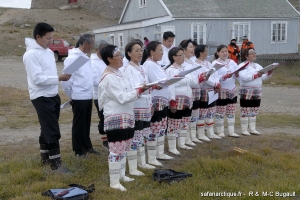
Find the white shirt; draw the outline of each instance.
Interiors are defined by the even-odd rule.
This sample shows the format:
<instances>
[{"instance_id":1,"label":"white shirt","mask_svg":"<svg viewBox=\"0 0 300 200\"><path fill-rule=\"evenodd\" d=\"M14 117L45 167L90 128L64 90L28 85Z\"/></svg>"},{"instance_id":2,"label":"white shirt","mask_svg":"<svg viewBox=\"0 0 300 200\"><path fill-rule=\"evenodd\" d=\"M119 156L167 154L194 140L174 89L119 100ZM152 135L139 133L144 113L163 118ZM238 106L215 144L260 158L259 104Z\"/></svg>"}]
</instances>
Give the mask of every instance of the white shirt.
<instances>
[{"instance_id":1,"label":"white shirt","mask_svg":"<svg viewBox=\"0 0 300 200\"><path fill-rule=\"evenodd\" d=\"M168 54L170 50L172 47L170 48L168 48L163 45L162 44L163 53L162 60L158 62L160 65L165 67L170 64L169 57L168 59Z\"/></svg>"},{"instance_id":2,"label":"white shirt","mask_svg":"<svg viewBox=\"0 0 300 200\"><path fill-rule=\"evenodd\" d=\"M219 83L220 75L219 77L218 71L215 71L214 73L210 75L209 79L202 84L201 89L212 89L217 85L215 84ZM203 72L208 72L211 68L212 70L213 65L208 61L205 60L203 61L196 59L195 62L197 65L201 65L203 67L201 68Z\"/></svg>"},{"instance_id":3,"label":"white shirt","mask_svg":"<svg viewBox=\"0 0 300 200\"><path fill-rule=\"evenodd\" d=\"M122 123L123 124L126 124L128 120L130 121L134 121L134 102L138 97L137 90L131 88L130 84L128 79L122 75L120 76L114 73L107 73L102 75L98 89L98 100L99 110L103 109L103 113L105 118L105 122L113 120L114 117L119 117L119 121L117 127L122 127ZM122 128L128 128L124 126ZM109 131L112 128L108 128Z\"/></svg>"},{"instance_id":4,"label":"white shirt","mask_svg":"<svg viewBox=\"0 0 300 200\"><path fill-rule=\"evenodd\" d=\"M124 68L124 76L126 76L129 80L131 88L135 88L145 83L149 83L148 77L142 66L135 66L135 64L130 62L129 62L128 66ZM151 98L150 89L145 91L141 94L141 98L135 100L134 104L134 108L144 108L149 109L151 106Z\"/></svg>"},{"instance_id":5,"label":"white shirt","mask_svg":"<svg viewBox=\"0 0 300 200\"><path fill-rule=\"evenodd\" d=\"M239 79L241 87L261 87L262 85L262 81L267 80L267 79L272 76L268 76L267 74L263 74L262 76L255 79L254 80L254 75L260 70L264 68L260 65L256 63L251 62L245 69L239 72ZM242 67L247 61L240 64L239 63L239 67Z\"/></svg>"},{"instance_id":6,"label":"white shirt","mask_svg":"<svg viewBox=\"0 0 300 200\"><path fill-rule=\"evenodd\" d=\"M159 64L155 62L148 60L143 64L143 68L148 77L150 83L164 79L168 78L166 74ZM168 87L164 88L160 89L162 90L153 90L151 94L152 97L163 97L169 100L170 100L170 92Z\"/></svg>"},{"instance_id":7,"label":"white shirt","mask_svg":"<svg viewBox=\"0 0 300 200\"><path fill-rule=\"evenodd\" d=\"M90 58L91 60L92 69L93 73L93 99L96 100L98 99L98 87L100 80L101 77L103 72L107 66L106 65L102 59L100 59L96 53L92 53Z\"/></svg>"},{"instance_id":8,"label":"white shirt","mask_svg":"<svg viewBox=\"0 0 300 200\"><path fill-rule=\"evenodd\" d=\"M91 62L90 60L82 66L76 71L74 72L69 80L70 81L63 81L62 83L62 87L68 97L73 100L88 100L93 98L93 74L92 69ZM64 64L64 69L71 65L80 55L89 59L89 57L78 48L74 48L69 51L69 56L65 59Z\"/></svg>"},{"instance_id":9,"label":"white shirt","mask_svg":"<svg viewBox=\"0 0 300 200\"><path fill-rule=\"evenodd\" d=\"M187 70L195 68L195 67L200 66L194 62L190 59L185 59L183 64L182 64L185 68ZM191 73L195 79L196 77L197 79L198 81L198 76L202 73L203 73L203 72L202 68L200 68L196 70ZM201 82L200 84L197 80L197 82L195 82L190 86L193 88L201 88L199 87L203 84Z\"/></svg>"},{"instance_id":10,"label":"white shirt","mask_svg":"<svg viewBox=\"0 0 300 200\"><path fill-rule=\"evenodd\" d=\"M37 98L42 96L47 97L53 97L58 94L58 90L59 78L58 78L56 65L53 51L49 49L45 49L38 44L34 39L29 38L25 38L26 51L23 57L23 62L25 66L27 74L28 89L29 91L30 99L33 100Z\"/></svg>"},{"instance_id":11,"label":"white shirt","mask_svg":"<svg viewBox=\"0 0 300 200\"><path fill-rule=\"evenodd\" d=\"M235 77L233 74L232 77L228 78L225 80L224 81L222 77L226 74L234 72L238 67L236 63L232 60L231 59L227 59L224 61L220 59L219 59L212 61L212 65L216 64L217 63L225 65L220 69L217 71L220 76L220 79L221 89L233 90L236 87L235 82Z\"/></svg>"}]
</instances>

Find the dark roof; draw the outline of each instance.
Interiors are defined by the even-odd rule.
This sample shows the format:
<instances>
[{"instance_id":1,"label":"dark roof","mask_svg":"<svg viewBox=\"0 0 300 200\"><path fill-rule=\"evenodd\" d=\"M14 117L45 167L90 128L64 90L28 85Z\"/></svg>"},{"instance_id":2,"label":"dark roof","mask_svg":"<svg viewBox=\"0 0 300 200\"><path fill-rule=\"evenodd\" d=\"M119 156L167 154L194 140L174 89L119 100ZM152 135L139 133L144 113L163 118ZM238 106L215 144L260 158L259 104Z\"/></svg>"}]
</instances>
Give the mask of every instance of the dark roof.
<instances>
[{"instance_id":1,"label":"dark roof","mask_svg":"<svg viewBox=\"0 0 300 200\"><path fill-rule=\"evenodd\" d=\"M288 3L287 0L162 0L170 11L174 18L295 18L299 17L299 13L295 10L293 6Z\"/></svg>"}]
</instances>

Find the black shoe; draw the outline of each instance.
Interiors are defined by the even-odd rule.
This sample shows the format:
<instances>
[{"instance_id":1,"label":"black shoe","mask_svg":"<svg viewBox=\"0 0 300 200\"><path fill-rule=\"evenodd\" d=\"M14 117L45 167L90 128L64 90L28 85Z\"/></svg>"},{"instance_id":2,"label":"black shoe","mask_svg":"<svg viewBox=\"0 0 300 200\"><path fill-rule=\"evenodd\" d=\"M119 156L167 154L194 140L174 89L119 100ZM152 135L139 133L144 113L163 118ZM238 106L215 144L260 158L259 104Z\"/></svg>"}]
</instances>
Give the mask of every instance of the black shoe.
<instances>
[{"instance_id":1,"label":"black shoe","mask_svg":"<svg viewBox=\"0 0 300 200\"><path fill-rule=\"evenodd\" d=\"M103 145L102 146L105 150L109 151L109 148L108 141L103 141Z\"/></svg>"},{"instance_id":2,"label":"black shoe","mask_svg":"<svg viewBox=\"0 0 300 200\"><path fill-rule=\"evenodd\" d=\"M92 148L88 150L87 149L87 153L93 154L100 155L100 152L97 151Z\"/></svg>"}]
</instances>

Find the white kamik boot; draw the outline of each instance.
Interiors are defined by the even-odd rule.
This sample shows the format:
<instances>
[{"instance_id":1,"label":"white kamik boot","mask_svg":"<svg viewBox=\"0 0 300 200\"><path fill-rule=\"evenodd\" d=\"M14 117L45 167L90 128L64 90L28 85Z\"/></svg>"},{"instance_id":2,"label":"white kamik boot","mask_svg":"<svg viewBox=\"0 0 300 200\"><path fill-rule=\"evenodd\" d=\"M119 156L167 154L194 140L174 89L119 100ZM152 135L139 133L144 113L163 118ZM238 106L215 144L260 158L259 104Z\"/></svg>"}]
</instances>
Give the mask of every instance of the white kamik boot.
<instances>
[{"instance_id":1,"label":"white kamik boot","mask_svg":"<svg viewBox=\"0 0 300 200\"><path fill-rule=\"evenodd\" d=\"M257 131L256 130L256 116L252 117L249 117L249 133L256 135L259 135L262 134Z\"/></svg>"},{"instance_id":2,"label":"white kamik boot","mask_svg":"<svg viewBox=\"0 0 300 200\"><path fill-rule=\"evenodd\" d=\"M165 137L164 135L162 136L157 138L156 156L158 158L156 159L167 160L173 159L173 157L169 156L164 153L164 147Z\"/></svg>"},{"instance_id":3,"label":"white kamik boot","mask_svg":"<svg viewBox=\"0 0 300 200\"><path fill-rule=\"evenodd\" d=\"M191 147L189 147L185 145L186 138L187 132L187 130L179 130L178 133L178 147L184 149L194 149Z\"/></svg>"},{"instance_id":4,"label":"white kamik boot","mask_svg":"<svg viewBox=\"0 0 300 200\"><path fill-rule=\"evenodd\" d=\"M241 136L235 133L234 134L234 130L235 118L234 117L232 118L227 118L228 132L228 136L238 138L236 137L240 137Z\"/></svg>"},{"instance_id":5,"label":"white kamik boot","mask_svg":"<svg viewBox=\"0 0 300 200\"><path fill-rule=\"evenodd\" d=\"M203 142L196 138L196 125L197 127L196 122L191 122L189 126L190 130L190 134L191 138L192 141L198 143L203 143Z\"/></svg>"},{"instance_id":6,"label":"white kamik boot","mask_svg":"<svg viewBox=\"0 0 300 200\"><path fill-rule=\"evenodd\" d=\"M225 137L224 130L224 118L216 118L214 122L215 122L216 131L215 131L217 135L221 137Z\"/></svg>"},{"instance_id":7,"label":"white kamik boot","mask_svg":"<svg viewBox=\"0 0 300 200\"><path fill-rule=\"evenodd\" d=\"M142 172L138 170L137 169L137 150L131 150L127 152L127 156L129 169L129 173L132 175L138 176L142 176L146 175Z\"/></svg>"},{"instance_id":8,"label":"white kamik boot","mask_svg":"<svg viewBox=\"0 0 300 200\"><path fill-rule=\"evenodd\" d=\"M241 125L242 135L249 136L250 134L248 131L248 123L249 121L247 116L245 117L240 117L240 121Z\"/></svg>"},{"instance_id":9,"label":"white kamik boot","mask_svg":"<svg viewBox=\"0 0 300 200\"><path fill-rule=\"evenodd\" d=\"M167 136L168 144L169 152L171 152L171 153L176 155L180 155L180 153L176 148L176 134L172 133L168 133Z\"/></svg>"},{"instance_id":10,"label":"white kamik boot","mask_svg":"<svg viewBox=\"0 0 300 200\"><path fill-rule=\"evenodd\" d=\"M137 155L137 159L138 167L145 169L155 169L155 167L146 163L145 151L145 147L143 146L142 146L138 148Z\"/></svg>"},{"instance_id":11,"label":"white kamik boot","mask_svg":"<svg viewBox=\"0 0 300 200\"><path fill-rule=\"evenodd\" d=\"M121 163L119 162L109 162L109 169L110 183L110 187L116 189L118 189L122 191L126 191L126 188L125 188L120 184L119 179L120 181L120 177Z\"/></svg>"},{"instance_id":12,"label":"white kamik boot","mask_svg":"<svg viewBox=\"0 0 300 200\"><path fill-rule=\"evenodd\" d=\"M205 121L206 125L207 133L208 138L213 139L222 139L222 138L215 134L214 133L213 127L214 121L214 119L212 118L206 118Z\"/></svg>"},{"instance_id":13,"label":"white kamik boot","mask_svg":"<svg viewBox=\"0 0 300 200\"><path fill-rule=\"evenodd\" d=\"M204 140L202 141L210 142L211 140L205 135L205 131L204 129L205 127L204 120L198 120L197 123L197 136L199 140Z\"/></svg>"},{"instance_id":14,"label":"white kamik boot","mask_svg":"<svg viewBox=\"0 0 300 200\"><path fill-rule=\"evenodd\" d=\"M124 157L120 162L121 166L120 175L120 180L126 182L130 182L134 180L134 178L127 177L125 174L126 170L126 156L124 156Z\"/></svg>"},{"instance_id":15,"label":"white kamik boot","mask_svg":"<svg viewBox=\"0 0 300 200\"><path fill-rule=\"evenodd\" d=\"M158 160L157 162L156 155L156 148L157 142L156 140L154 141L147 141L146 145L147 149L148 161L149 164L153 165L162 166L162 165Z\"/></svg>"}]
</instances>

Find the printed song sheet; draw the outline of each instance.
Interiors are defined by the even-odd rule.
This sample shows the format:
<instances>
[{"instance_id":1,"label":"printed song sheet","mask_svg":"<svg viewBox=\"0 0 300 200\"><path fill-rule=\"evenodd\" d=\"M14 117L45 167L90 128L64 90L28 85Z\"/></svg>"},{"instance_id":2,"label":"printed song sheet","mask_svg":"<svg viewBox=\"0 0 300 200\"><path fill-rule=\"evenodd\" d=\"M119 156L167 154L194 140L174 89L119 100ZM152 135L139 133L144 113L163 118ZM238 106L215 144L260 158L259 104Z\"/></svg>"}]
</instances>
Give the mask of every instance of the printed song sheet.
<instances>
[{"instance_id":1,"label":"printed song sheet","mask_svg":"<svg viewBox=\"0 0 300 200\"><path fill-rule=\"evenodd\" d=\"M89 61L89 59L82 56L79 56L73 63L63 70L63 73L66 74L71 74L75 72L76 71L87 62Z\"/></svg>"}]
</instances>

